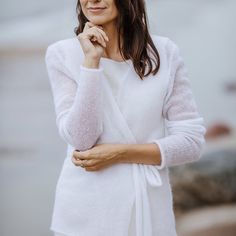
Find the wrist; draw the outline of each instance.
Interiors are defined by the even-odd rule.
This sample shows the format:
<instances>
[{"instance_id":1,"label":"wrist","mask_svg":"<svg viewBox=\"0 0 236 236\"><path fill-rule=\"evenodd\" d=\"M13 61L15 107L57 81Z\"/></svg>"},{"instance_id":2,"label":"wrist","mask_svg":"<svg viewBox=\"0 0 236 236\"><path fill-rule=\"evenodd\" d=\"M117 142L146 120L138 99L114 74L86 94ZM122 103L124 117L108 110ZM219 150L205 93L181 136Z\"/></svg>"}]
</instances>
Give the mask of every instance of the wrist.
<instances>
[{"instance_id":1,"label":"wrist","mask_svg":"<svg viewBox=\"0 0 236 236\"><path fill-rule=\"evenodd\" d=\"M85 58L82 64L83 66L89 68L93 68L97 69L99 68L99 64L100 60L96 58L95 58L87 57L89 58Z\"/></svg>"},{"instance_id":2,"label":"wrist","mask_svg":"<svg viewBox=\"0 0 236 236\"><path fill-rule=\"evenodd\" d=\"M130 159L130 155L129 155L132 150L131 145L132 144L120 144L119 147L119 154L117 160L118 163L132 163L132 161Z\"/></svg>"},{"instance_id":3,"label":"wrist","mask_svg":"<svg viewBox=\"0 0 236 236\"><path fill-rule=\"evenodd\" d=\"M118 163L136 163L141 164L156 165L160 165L161 163L161 156L160 151L156 144L150 143L145 144L121 144L119 151L120 151Z\"/></svg>"}]
</instances>

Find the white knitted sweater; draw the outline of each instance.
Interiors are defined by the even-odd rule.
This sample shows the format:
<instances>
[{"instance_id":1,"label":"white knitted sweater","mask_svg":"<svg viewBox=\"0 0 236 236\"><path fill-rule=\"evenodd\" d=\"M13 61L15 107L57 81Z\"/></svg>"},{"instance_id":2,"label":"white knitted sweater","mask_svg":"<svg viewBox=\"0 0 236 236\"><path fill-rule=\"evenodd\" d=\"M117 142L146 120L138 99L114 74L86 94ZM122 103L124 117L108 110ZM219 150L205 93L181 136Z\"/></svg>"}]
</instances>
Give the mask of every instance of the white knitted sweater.
<instances>
[{"instance_id":1,"label":"white knitted sweater","mask_svg":"<svg viewBox=\"0 0 236 236\"><path fill-rule=\"evenodd\" d=\"M167 169L168 167L198 160L201 156L201 152L205 141L204 137L205 131L203 119L199 114L193 95L185 66L177 45L171 40L165 37L157 36L152 36L161 56L161 64L160 73L156 76L150 76L143 85L133 68L131 60L127 60L127 66L124 61L120 63L109 59L101 58L99 69L90 69L82 66L83 56L79 43L76 38L59 41L49 46L46 53L46 62L55 106L56 122L60 135L68 145L68 153L58 184L52 224L51 229L73 236L79 235L88 236L106 235L129 236L133 235L148 236L169 236L176 235L172 207L172 197L170 189ZM102 134L110 130L104 126L104 80L111 77L112 73L117 74L121 67L127 68L127 72L119 84L115 75L110 85L116 98L117 104L125 121L136 139L137 143L152 142L159 146L161 153L161 166L156 165L153 169L145 169L147 176L153 171L156 181L156 186L162 185L157 192L145 194L150 201L151 208L159 212L150 211L141 213L151 215L150 221L155 222L159 219L159 224L142 221L138 212L136 216L137 221L136 232L126 223L115 223L115 218L111 223L113 228L107 227L100 222L104 228L102 230L91 222L93 218L90 213L88 219L90 223L85 224L84 228L80 225L79 214L83 212L80 205L74 207L78 207L78 212L73 210L73 199L78 202L79 193L79 184L71 185L76 179L89 174L72 165L70 161L71 149L87 150L97 143L102 142ZM129 205L127 200L127 212L120 213L120 219L125 220L129 219L135 196L132 194ZM162 205L153 206L152 194L162 201ZM160 88L154 87L150 79L160 79ZM160 120L155 131L155 120L149 119L160 115ZM124 92L131 83L130 94L125 96ZM133 91L139 91L139 97L132 96ZM129 164L121 164L120 168L129 166L129 171L132 171ZM138 115L143 116L143 121L139 121ZM71 218L78 216L77 223ZM160 107L156 110L159 114L155 114L155 107ZM109 222L109 216L104 221ZM129 104L129 97L133 98ZM134 164L135 168L141 165ZM66 201L65 196L71 199ZM77 173L71 174L76 169ZM129 111L133 110L133 116ZM129 184L128 175L126 180ZM116 141L122 143L121 139ZM71 211L69 214L64 211ZM109 77L104 78L104 74ZM142 103L144 112L142 113ZM145 116L147 110L149 114ZM136 192L136 202L138 196ZM127 219L125 214L129 215Z\"/></svg>"}]
</instances>

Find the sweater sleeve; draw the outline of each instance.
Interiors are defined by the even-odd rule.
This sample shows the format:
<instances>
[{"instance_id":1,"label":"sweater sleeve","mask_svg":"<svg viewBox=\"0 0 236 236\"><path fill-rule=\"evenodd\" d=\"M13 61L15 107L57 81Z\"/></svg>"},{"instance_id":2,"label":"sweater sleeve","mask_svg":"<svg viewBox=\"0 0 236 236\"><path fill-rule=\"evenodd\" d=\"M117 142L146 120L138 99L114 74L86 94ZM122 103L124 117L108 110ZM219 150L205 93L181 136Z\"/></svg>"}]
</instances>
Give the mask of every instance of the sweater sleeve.
<instances>
[{"instance_id":1,"label":"sweater sleeve","mask_svg":"<svg viewBox=\"0 0 236 236\"><path fill-rule=\"evenodd\" d=\"M170 54L170 80L168 90L165 97L163 109L163 115L165 119L165 123L167 132L167 136L152 141L159 146L161 157L161 165L157 165L158 170L167 167L174 166L196 161L201 158L201 153L205 143L204 135L206 131L203 118L199 114L198 110L190 84L188 77L188 73L179 49L177 45L173 41L169 40Z\"/></svg>"},{"instance_id":2,"label":"sweater sleeve","mask_svg":"<svg viewBox=\"0 0 236 236\"><path fill-rule=\"evenodd\" d=\"M73 146L75 149L84 151L91 148L96 142L102 131L102 101L101 82L103 70L102 68L95 69L83 67L84 66L78 64L79 73L77 78L73 78L69 70L65 66L63 58L63 54L55 44L51 44L47 49L45 56L45 60L53 97L56 116L56 124L61 138L67 143Z\"/></svg>"}]
</instances>

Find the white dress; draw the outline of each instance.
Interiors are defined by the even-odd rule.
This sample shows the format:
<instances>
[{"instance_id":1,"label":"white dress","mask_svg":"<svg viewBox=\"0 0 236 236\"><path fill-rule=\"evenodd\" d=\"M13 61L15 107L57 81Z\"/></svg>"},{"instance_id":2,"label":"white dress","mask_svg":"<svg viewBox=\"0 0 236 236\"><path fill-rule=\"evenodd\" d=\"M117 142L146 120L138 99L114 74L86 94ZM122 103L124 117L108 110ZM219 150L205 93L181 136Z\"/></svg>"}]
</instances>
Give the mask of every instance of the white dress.
<instances>
[{"instance_id":1,"label":"white dress","mask_svg":"<svg viewBox=\"0 0 236 236\"><path fill-rule=\"evenodd\" d=\"M117 62L101 57L99 69L89 69L81 66L83 59L83 53L78 40L74 38L59 41L49 46L46 55L46 62L54 100L56 116L56 121L60 135L68 144L67 154L58 180L51 226L51 230L71 236L176 236L175 222L171 187L169 182L168 167L198 160L200 157L204 142L205 129L203 125L203 120L198 111L190 86L186 69L176 44L166 37L151 35L161 57L161 66L157 75L151 75L143 80L138 77L130 60L126 62ZM84 151L91 148L95 143L154 143L159 146L162 160L161 165L152 165L121 163L96 172L90 172L80 167L76 167L71 161L71 155L74 149Z\"/></svg>"}]
</instances>

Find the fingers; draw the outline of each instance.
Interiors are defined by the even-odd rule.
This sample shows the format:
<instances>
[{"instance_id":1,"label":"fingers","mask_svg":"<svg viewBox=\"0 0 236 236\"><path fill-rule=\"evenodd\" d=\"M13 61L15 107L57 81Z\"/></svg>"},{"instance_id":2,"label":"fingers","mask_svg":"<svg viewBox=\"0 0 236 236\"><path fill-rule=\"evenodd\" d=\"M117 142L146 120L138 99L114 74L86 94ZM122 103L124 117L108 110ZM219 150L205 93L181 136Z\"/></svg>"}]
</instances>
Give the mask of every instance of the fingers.
<instances>
[{"instance_id":1,"label":"fingers","mask_svg":"<svg viewBox=\"0 0 236 236\"><path fill-rule=\"evenodd\" d=\"M114 160L113 159L97 158L90 152L90 150L83 151L81 152L77 150L74 150L71 159L74 165L79 166L86 169L86 171L95 171L110 165L114 164Z\"/></svg>"},{"instance_id":2,"label":"fingers","mask_svg":"<svg viewBox=\"0 0 236 236\"><path fill-rule=\"evenodd\" d=\"M97 159L93 159L87 160L77 159L73 156L72 155L72 159L71 159L73 164L77 166L81 166L83 168L91 168L96 166L100 164L98 163L101 163L101 160Z\"/></svg>"},{"instance_id":3,"label":"fingers","mask_svg":"<svg viewBox=\"0 0 236 236\"><path fill-rule=\"evenodd\" d=\"M96 25L91 22L87 21L85 24L83 31L85 31L94 26Z\"/></svg>"},{"instance_id":4,"label":"fingers","mask_svg":"<svg viewBox=\"0 0 236 236\"><path fill-rule=\"evenodd\" d=\"M76 150L74 150L72 156L72 161L74 164L79 166L79 164L80 166L83 162L84 166L91 166L96 164L102 161L100 160L102 159L95 159L90 156L89 150L86 151L80 152Z\"/></svg>"},{"instance_id":5,"label":"fingers","mask_svg":"<svg viewBox=\"0 0 236 236\"><path fill-rule=\"evenodd\" d=\"M106 40L108 43L109 39L108 36L106 34L103 30L102 26L99 26L94 24L90 22L86 22L83 32L83 37L87 38L94 42L98 41L97 42L104 47L106 47ZM80 37L81 39L81 34Z\"/></svg>"},{"instance_id":6,"label":"fingers","mask_svg":"<svg viewBox=\"0 0 236 236\"><path fill-rule=\"evenodd\" d=\"M99 25L96 25L91 22L89 22L89 21L85 23L84 30L82 31L85 31L89 29L89 28L96 27L102 30L103 30L103 27Z\"/></svg>"},{"instance_id":7,"label":"fingers","mask_svg":"<svg viewBox=\"0 0 236 236\"><path fill-rule=\"evenodd\" d=\"M72 162L73 162L75 166L80 166L81 168L85 168L86 171L97 171L102 169L103 168L107 167L111 164L113 163L109 162L104 162L106 163L102 162L101 164L101 160L94 160L96 159L90 160L76 160L72 155ZM82 166L80 165L83 164Z\"/></svg>"},{"instance_id":8,"label":"fingers","mask_svg":"<svg viewBox=\"0 0 236 236\"><path fill-rule=\"evenodd\" d=\"M96 171L100 170L106 166L104 165L99 166L87 167L84 169L87 171Z\"/></svg>"},{"instance_id":9,"label":"fingers","mask_svg":"<svg viewBox=\"0 0 236 236\"><path fill-rule=\"evenodd\" d=\"M90 151L89 150L83 151L74 150L72 154L72 156L76 159L74 160L78 160L81 159L79 160L91 159L90 155Z\"/></svg>"},{"instance_id":10,"label":"fingers","mask_svg":"<svg viewBox=\"0 0 236 236\"><path fill-rule=\"evenodd\" d=\"M91 41L96 42L96 41L104 47L106 47L106 43L104 38L100 32L97 31L99 30L95 28L91 28L90 32L88 32L88 35Z\"/></svg>"},{"instance_id":11,"label":"fingers","mask_svg":"<svg viewBox=\"0 0 236 236\"><path fill-rule=\"evenodd\" d=\"M86 165L85 167L86 171L97 171L105 167L106 166L108 165L105 163L97 163L99 164L91 165Z\"/></svg>"},{"instance_id":12,"label":"fingers","mask_svg":"<svg viewBox=\"0 0 236 236\"><path fill-rule=\"evenodd\" d=\"M104 33L102 26L101 28L97 28L97 29L102 35L104 39L105 39L108 43L109 39L105 32Z\"/></svg>"},{"instance_id":13,"label":"fingers","mask_svg":"<svg viewBox=\"0 0 236 236\"><path fill-rule=\"evenodd\" d=\"M85 167L86 171L97 171L108 167L113 164L111 161L107 161L105 162L99 163L92 166L89 166Z\"/></svg>"},{"instance_id":14,"label":"fingers","mask_svg":"<svg viewBox=\"0 0 236 236\"><path fill-rule=\"evenodd\" d=\"M81 167L86 169L87 170L97 170L104 166L108 165L109 161L104 162L104 160L100 159L89 159L88 155L86 151L81 154L82 153L75 150L73 153L72 158L71 157L72 163L76 166L81 166Z\"/></svg>"},{"instance_id":15,"label":"fingers","mask_svg":"<svg viewBox=\"0 0 236 236\"><path fill-rule=\"evenodd\" d=\"M84 33L79 34L78 37L79 40L88 39L92 42L96 42L100 44L101 46L106 47L106 43L105 40L102 35L98 30L98 28L94 27L95 28L90 28L89 30Z\"/></svg>"}]
</instances>

